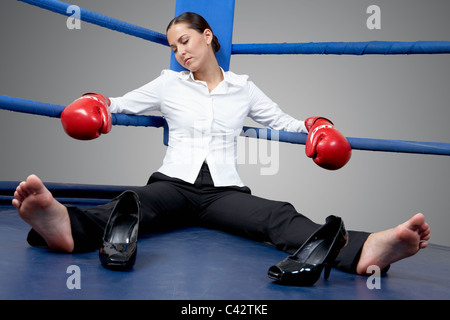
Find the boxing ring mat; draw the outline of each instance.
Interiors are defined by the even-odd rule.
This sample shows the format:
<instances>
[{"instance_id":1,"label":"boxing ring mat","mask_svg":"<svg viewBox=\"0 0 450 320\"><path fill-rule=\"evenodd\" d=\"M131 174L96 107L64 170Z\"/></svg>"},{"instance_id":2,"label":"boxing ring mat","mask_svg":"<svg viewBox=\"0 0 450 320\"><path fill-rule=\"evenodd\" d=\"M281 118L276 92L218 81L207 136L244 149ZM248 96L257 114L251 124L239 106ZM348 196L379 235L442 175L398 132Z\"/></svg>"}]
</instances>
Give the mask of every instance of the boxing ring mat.
<instances>
[{"instance_id":1,"label":"boxing ring mat","mask_svg":"<svg viewBox=\"0 0 450 320\"><path fill-rule=\"evenodd\" d=\"M0 299L5 300L21 299L30 300L128 299L139 300L281 300L287 301L304 300L344 300L450 299L450 248L432 244L415 256L393 264L387 275L367 277L349 274L333 269L328 280L324 280L323 275L313 287L284 286L276 284L266 276L268 268L288 255L268 244L256 242L219 231L195 227L170 230L163 233L155 233L139 239L137 261L132 270L123 272L112 271L102 267L98 257L98 251L78 254L63 254L44 249L30 247L25 240L30 227L21 220L11 202L14 191L20 181L2 181L0 185ZM234 1L217 2L229 8L222 10L209 10L205 0L193 1L177 0L176 14L185 11L195 11L205 16L221 40L222 48L219 57L222 67L227 71L230 59ZM45 182L58 201L83 207L105 203L128 187L64 184ZM172 57L171 69L180 70ZM170 310L175 316L181 310L176 309ZM209 19L214 14L217 19Z\"/></svg>"},{"instance_id":2,"label":"boxing ring mat","mask_svg":"<svg viewBox=\"0 0 450 320\"><path fill-rule=\"evenodd\" d=\"M393 264L387 274L380 277L368 277L348 274L333 268L329 280L324 280L323 275L313 287L279 286L266 276L269 266L285 258L287 254L270 245L253 241L223 232L196 227L172 230L162 233L152 234L139 239L137 261L132 270L124 272L111 271L102 267L99 262L98 251L78 254L63 254L44 249L30 247L25 239L30 227L21 220L16 211L10 204L15 187L19 182L0 182L2 193L0 204L0 236L2 245L0 249L0 299L43 299L47 300L94 299L207 300L298 300L321 299L351 300L358 299L374 300L419 299L450 299L450 248L432 244L415 256ZM84 207L104 203L127 187L119 187L46 183L59 201ZM78 267L79 282L75 277L72 265Z\"/></svg>"}]
</instances>

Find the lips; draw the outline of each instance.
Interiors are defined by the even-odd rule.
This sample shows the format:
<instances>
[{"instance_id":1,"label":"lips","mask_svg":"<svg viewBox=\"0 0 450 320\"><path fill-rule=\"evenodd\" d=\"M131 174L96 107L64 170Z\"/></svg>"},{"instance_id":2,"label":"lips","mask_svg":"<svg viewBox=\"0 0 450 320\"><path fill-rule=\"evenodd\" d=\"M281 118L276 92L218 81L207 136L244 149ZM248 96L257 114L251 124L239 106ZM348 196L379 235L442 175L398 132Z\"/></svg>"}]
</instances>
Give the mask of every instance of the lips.
<instances>
[{"instance_id":1,"label":"lips","mask_svg":"<svg viewBox=\"0 0 450 320\"><path fill-rule=\"evenodd\" d=\"M187 58L184 60L184 64L187 65L190 61L192 58Z\"/></svg>"}]
</instances>

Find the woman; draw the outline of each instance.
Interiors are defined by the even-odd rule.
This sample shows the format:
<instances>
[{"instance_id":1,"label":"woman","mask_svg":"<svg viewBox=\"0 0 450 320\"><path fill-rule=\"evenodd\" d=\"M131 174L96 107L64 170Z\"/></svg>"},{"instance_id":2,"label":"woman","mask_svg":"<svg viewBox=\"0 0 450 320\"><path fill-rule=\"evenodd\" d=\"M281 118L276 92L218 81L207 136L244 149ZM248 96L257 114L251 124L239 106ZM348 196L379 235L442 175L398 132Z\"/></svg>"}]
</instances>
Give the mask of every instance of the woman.
<instances>
[{"instance_id":1,"label":"woman","mask_svg":"<svg viewBox=\"0 0 450 320\"><path fill-rule=\"evenodd\" d=\"M66 108L62 116L63 126L68 134L81 139L92 138L109 131L111 127L109 112L139 113L157 109L166 117L170 130L170 142L162 167L151 176L147 185L133 190L138 196L141 206L140 235L175 223L179 225L194 224L222 230L260 241L271 242L280 249L290 253L295 252L320 226L297 212L290 203L268 200L253 196L240 179L236 169L236 137L242 128L244 119L248 116L268 127L279 130L306 132L305 122L297 120L284 113L253 84L246 77L223 71L219 66L214 53L219 50L220 45L211 28L201 16L191 13L185 13L171 21L167 29L167 39L177 61L190 72L163 71L160 77L122 97L109 99L97 94L89 95L76 101ZM19 214L32 228L28 238L31 245L42 245L65 252L78 252L98 249L115 202L84 210L70 206L65 206L56 201L37 176L31 175L17 187L13 203ZM383 270L394 262L412 255L425 248L430 237L430 229L422 214L417 214L409 220L393 229L371 234L363 232L349 231L349 241L334 261L337 268L351 273L366 274L369 265L376 265ZM93 113L102 114L100 126L78 121L76 108L96 108Z\"/></svg>"}]
</instances>

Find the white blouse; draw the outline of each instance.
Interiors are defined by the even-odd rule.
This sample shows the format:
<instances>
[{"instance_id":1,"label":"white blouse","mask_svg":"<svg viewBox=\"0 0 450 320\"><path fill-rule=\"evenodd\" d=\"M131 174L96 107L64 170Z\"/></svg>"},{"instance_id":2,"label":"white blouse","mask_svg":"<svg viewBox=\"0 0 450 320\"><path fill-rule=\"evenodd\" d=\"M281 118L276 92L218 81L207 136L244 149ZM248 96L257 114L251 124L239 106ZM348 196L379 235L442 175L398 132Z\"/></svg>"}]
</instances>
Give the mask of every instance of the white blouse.
<instances>
[{"instance_id":1,"label":"white blouse","mask_svg":"<svg viewBox=\"0 0 450 320\"><path fill-rule=\"evenodd\" d=\"M205 82L195 80L193 74L187 71L177 72L169 70L164 70L159 77L145 85L118 98L111 98L111 113L141 114L152 111L160 111L167 121L169 129L169 142L167 151L162 166L157 170L168 176L178 178L190 183L194 183L202 165L206 160L215 186L244 186L237 171L237 138L241 133L246 117L250 117L257 122L270 129L294 132L307 132L303 121L297 120L285 113L244 75L237 75L232 72L223 72L224 80L214 90L210 92Z\"/></svg>"}]
</instances>

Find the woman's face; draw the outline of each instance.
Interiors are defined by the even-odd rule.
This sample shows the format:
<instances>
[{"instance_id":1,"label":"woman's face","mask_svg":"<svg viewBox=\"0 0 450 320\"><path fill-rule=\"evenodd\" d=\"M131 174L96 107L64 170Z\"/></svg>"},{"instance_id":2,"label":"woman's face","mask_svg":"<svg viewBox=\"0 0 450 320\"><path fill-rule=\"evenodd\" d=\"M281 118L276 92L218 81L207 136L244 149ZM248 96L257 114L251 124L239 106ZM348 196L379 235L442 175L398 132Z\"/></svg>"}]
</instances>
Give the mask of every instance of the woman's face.
<instances>
[{"instance_id":1,"label":"woman's face","mask_svg":"<svg viewBox=\"0 0 450 320\"><path fill-rule=\"evenodd\" d=\"M167 32L167 37L169 44L175 55L176 60L184 67L192 72L198 71L201 67L205 65L208 59L210 59L212 51L211 44L213 36L211 30L207 29L202 33L190 28L188 24L183 22L171 26Z\"/></svg>"}]
</instances>

